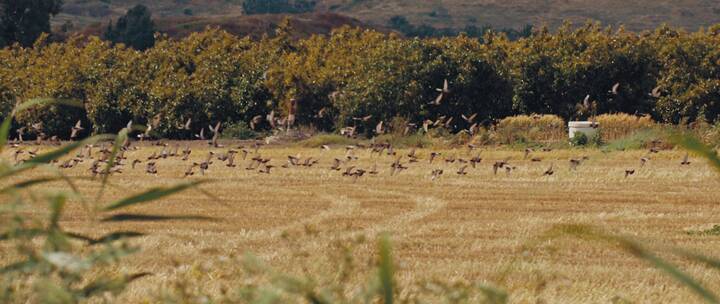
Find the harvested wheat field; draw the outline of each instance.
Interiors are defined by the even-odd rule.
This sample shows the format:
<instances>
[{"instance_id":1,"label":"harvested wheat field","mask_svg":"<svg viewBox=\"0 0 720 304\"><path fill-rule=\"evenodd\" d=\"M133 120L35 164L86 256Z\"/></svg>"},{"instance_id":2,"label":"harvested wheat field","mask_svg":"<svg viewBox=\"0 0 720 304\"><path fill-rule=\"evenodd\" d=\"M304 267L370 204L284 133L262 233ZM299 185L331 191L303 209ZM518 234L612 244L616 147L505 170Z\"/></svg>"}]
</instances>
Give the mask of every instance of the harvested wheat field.
<instances>
[{"instance_id":1,"label":"harvested wheat field","mask_svg":"<svg viewBox=\"0 0 720 304\"><path fill-rule=\"evenodd\" d=\"M237 143L214 149L195 143L188 161L177 156L156 160L156 174L147 173L148 155L160 155L162 147L148 145L126 152L123 171L112 175L101 199L102 203L156 186L167 186L190 180L209 180L195 189L123 211L148 215L186 217L163 220L115 215L115 222L105 222L77 199L70 203L61 223L68 231L98 236L111 231L130 230L147 234L129 241L142 250L121 261L116 271L153 273L132 283L120 302L154 302L183 296L198 301L199 296L219 297L257 279L240 262L246 253L252 253L268 267L287 273L328 273L328 280L364 281L363 271L350 271L349 278L338 274L351 247L356 265L373 263L377 235L388 231L392 244L398 282L441 281L465 283L485 283L508 292L510 303L606 303L630 300L645 303L701 302L700 298L657 269L611 244L568 236L538 240L557 224L588 224L635 238L652 248L681 247L712 256L720 244L718 236L693 232L706 230L718 223L720 178L702 159L689 158L690 165L680 165L686 152L668 149L652 155L642 167L640 160L648 151L607 152L581 149L525 152L490 148L442 150L416 149L416 162L411 162L410 149L395 150L396 156L382 155L358 147L348 153L345 146L333 146L329 149L263 146L256 153L250 146L245 161ZM696 263L690 263L662 254L711 288L720 288L718 272ZM101 183L100 178L76 181L91 202ZM216 154L203 176L195 167L192 176L182 177L192 162L203 163L212 149ZM64 172L71 176L91 177L89 158ZM257 172L265 166L246 169L254 156L269 160L270 173ZM216 158L231 148L239 151L234 160L235 168ZM408 168L391 175L391 164L402 155L399 166ZM24 174L23 179L42 176L44 171L37 169ZM508 161L494 175L493 164L504 159ZM57 183L36 192L62 189L63 184ZM288 155L300 157L299 165L289 165ZM26 212L45 216L40 205ZM311 166L302 166L308 156L318 161ZM432 180L431 171L442 168L443 174ZM473 168L470 160L476 155L483 159ZM570 158L579 160L576 170L571 170ZM338 171L332 169L336 158L341 159ZM430 152L442 153L430 163ZM13 159L12 151L3 152L5 159ZM132 169L133 159L143 160ZM552 175L543 175L552 166ZM351 166L350 176L342 175ZM465 165L464 175L457 173ZM626 178L626 170L635 171Z\"/></svg>"}]
</instances>

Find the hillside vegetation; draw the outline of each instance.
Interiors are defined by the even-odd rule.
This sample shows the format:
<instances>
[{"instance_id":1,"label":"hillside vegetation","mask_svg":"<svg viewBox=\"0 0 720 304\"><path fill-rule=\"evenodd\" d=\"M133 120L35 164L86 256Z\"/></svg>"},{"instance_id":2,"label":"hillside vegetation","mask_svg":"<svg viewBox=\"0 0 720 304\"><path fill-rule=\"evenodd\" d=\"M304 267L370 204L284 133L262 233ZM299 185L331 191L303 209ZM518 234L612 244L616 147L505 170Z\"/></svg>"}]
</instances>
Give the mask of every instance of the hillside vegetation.
<instances>
[{"instance_id":1,"label":"hillside vegetation","mask_svg":"<svg viewBox=\"0 0 720 304\"><path fill-rule=\"evenodd\" d=\"M612 26L625 25L628 30L645 30L654 28L664 23L692 30L720 22L720 5L717 1L701 0L660 1L652 0L629 1L615 0L508 0L504 1L490 0L427 0L421 1L405 0L318 0L312 8L316 12L327 12L341 14L358 20L370 26L385 26L393 16L404 16L413 24L425 24L439 28L450 27L460 29L470 26L490 25L496 28L520 28L527 24L539 25L546 24L554 28L559 26L566 20L577 24L592 19ZM67 0L64 11L54 22L58 25L70 20L78 29L97 22L106 22L111 18L117 18L135 4L146 4L158 19L193 16L198 23L247 24L255 22L244 18L243 0L152 0L148 1L130 0L96 1L80 0ZM175 23L170 20L165 27L172 32L178 27L186 27L187 21ZM287 11L303 11L298 9L287 9Z\"/></svg>"}]
</instances>

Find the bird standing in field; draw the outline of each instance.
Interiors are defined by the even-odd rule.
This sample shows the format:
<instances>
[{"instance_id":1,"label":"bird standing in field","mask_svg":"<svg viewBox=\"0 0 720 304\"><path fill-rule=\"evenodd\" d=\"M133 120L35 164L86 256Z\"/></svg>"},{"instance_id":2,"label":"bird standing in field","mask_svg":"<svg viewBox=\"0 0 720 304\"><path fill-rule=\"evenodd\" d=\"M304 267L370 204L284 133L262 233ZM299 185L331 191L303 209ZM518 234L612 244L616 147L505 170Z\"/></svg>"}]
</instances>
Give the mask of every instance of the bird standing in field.
<instances>
[{"instance_id":1,"label":"bird standing in field","mask_svg":"<svg viewBox=\"0 0 720 304\"><path fill-rule=\"evenodd\" d=\"M686 153L683 158L682 163L681 161L681 165L690 165L689 156L689 155L690 154Z\"/></svg>"},{"instance_id":2,"label":"bird standing in field","mask_svg":"<svg viewBox=\"0 0 720 304\"><path fill-rule=\"evenodd\" d=\"M543 176L552 176L554 174L553 165L552 163L549 168L544 172Z\"/></svg>"},{"instance_id":3,"label":"bird standing in field","mask_svg":"<svg viewBox=\"0 0 720 304\"><path fill-rule=\"evenodd\" d=\"M234 159L236 151L230 150L232 151L228 152L227 162L226 166L232 168L236 167L236 165L234 163ZM231 153L234 152L235 152L235 153Z\"/></svg>"},{"instance_id":4,"label":"bird standing in field","mask_svg":"<svg viewBox=\"0 0 720 304\"><path fill-rule=\"evenodd\" d=\"M25 151L22 149L17 149L14 153L14 161L17 162L18 160L19 155L23 154Z\"/></svg>"},{"instance_id":5,"label":"bird standing in field","mask_svg":"<svg viewBox=\"0 0 720 304\"><path fill-rule=\"evenodd\" d=\"M577 170L577 167L581 164L583 160L581 159L570 159L570 170Z\"/></svg>"},{"instance_id":6,"label":"bird standing in field","mask_svg":"<svg viewBox=\"0 0 720 304\"><path fill-rule=\"evenodd\" d=\"M473 157L469 160L469 162L473 168L476 168L476 165L480 163L481 163L482 159L479 155L477 155Z\"/></svg>"},{"instance_id":7,"label":"bird standing in field","mask_svg":"<svg viewBox=\"0 0 720 304\"><path fill-rule=\"evenodd\" d=\"M342 168L340 168L342 161L340 159L336 158L335 157L333 165L330 168L331 170L338 171Z\"/></svg>"},{"instance_id":8,"label":"bird standing in field","mask_svg":"<svg viewBox=\"0 0 720 304\"><path fill-rule=\"evenodd\" d=\"M261 173L270 174L270 170L275 167L273 165L265 164L264 167L264 169L261 169L257 172Z\"/></svg>"},{"instance_id":9,"label":"bird standing in field","mask_svg":"<svg viewBox=\"0 0 720 304\"><path fill-rule=\"evenodd\" d=\"M156 163L154 162L148 162L146 166L146 173L150 174L154 174L155 176L158 172L157 170Z\"/></svg>"},{"instance_id":10,"label":"bird standing in field","mask_svg":"<svg viewBox=\"0 0 720 304\"><path fill-rule=\"evenodd\" d=\"M458 171L456 173L459 175L467 175L467 174L466 170L468 166L467 165L463 165L465 166L460 167Z\"/></svg>"},{"instance_id":11,"label":"bird standing in field","mask_svg":"<svg viewBox=\"0 0 720 304\"><path fill-rule=\"evenodd\" d=\"M431 173L431 180L433 180L433 181L437 179L443 174L443 170L441 169L433 169Z\"/></svg>"},{"instance_id":12,"label":"bird standing in field","mask_svg":"<svg viewBox=\"0 0 720 304\"><path fill-rule=\"evenodd\" d=\"M625 172L625 178L627 178L629 176L634 174L635 172L635 170L633 169L626 169Z\"/></svg>"},{"instance_id":13,"label":"bird standing in field","mask_svg":"<svg viewBox=\"0 0 720 304\"><path fill-rule=\"evenodd\" d=\"M196 163L192 163L185 172L184 175L184 177L186 177L194 175L194 171L193 170L197 165Z\"/></svg>"},{"instance_id":14,"label":"bird standing in field","mask_svg":"<svg viewBox=\"0 0 720 304\"><path fill-rule=\"evenodd\" d=\"M377 164L375 163L370 171L368 171L368 174L372 175L376 175L380 172L377 171Z\"/></svg>"},{"instance_id":15,"label":"bird standing in field","mask_svg":"<svg viewBox=\"0 0 720 304\"><path fill-rule=\"evenodd\" d=\"M531 148L526 148L524 154L524 158L522 159L527 159L528 157L533 151Z\"/></svg>"}]
</instances>

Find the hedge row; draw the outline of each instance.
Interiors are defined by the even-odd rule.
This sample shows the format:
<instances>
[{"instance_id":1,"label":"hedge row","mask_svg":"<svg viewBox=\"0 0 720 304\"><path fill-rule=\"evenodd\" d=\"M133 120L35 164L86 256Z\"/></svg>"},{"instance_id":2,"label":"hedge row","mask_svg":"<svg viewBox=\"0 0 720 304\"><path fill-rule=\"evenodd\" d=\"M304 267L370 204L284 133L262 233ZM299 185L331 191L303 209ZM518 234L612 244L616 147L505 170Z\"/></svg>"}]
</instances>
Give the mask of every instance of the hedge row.
<instances>
[{"instance_id":1,"label":"hedge row","mask_svg":"<svg viewBox=\"0 0 720 304\"><path fill-rule=\"evenodd\" d=\"M274 36L255 41L211 28L178 41L160 37L154 48L141 52L104 42L97 38L74 39L61 43L49 43L42 37L33 48L12 47L0 50L0 114L6 115L15 102L41 97L76 99L83 102L84 108L56 106L38 108L18 117L17 126L43 121L46 134L68 137L70 126L80 119L94 132L116 132L130 120L139 123L156 122L157 136L187 138L209 124L249 122L253 117L274 111L280 117L289 113L291 99L297 100L296 124L312 124L321 129L335 130L358 123L369 134L378 122L400 117L415 123L444 116L455 118L450 128L457 131L472 125L460 117L477 113L475 122L489 124L511 115L538 113L556 115L566 120L578 117L577 105L588 95L597 105L597 114L610 113L649 114L656 121L676 123L699 119L714 123L720 114L720 25L692 33L665 27L639 34L589 24L580 28L565 26L552 33L542 28L529 38L511 42L502 35L490 33L481 41L463 36L437 39L405 39L392 34L346 27L335 30L331 35L293 41L290 27L283 23ZM451 88L438 106L433 104L445 79ZM192 130L178 128L188 119L193 119ZM372 115L366 122L354 118ZM649 95L657 86L656 97ZM610 89L618 82L616 93ZM265 121L259 127L269 128Z\"/></svg>"}]
</instances>

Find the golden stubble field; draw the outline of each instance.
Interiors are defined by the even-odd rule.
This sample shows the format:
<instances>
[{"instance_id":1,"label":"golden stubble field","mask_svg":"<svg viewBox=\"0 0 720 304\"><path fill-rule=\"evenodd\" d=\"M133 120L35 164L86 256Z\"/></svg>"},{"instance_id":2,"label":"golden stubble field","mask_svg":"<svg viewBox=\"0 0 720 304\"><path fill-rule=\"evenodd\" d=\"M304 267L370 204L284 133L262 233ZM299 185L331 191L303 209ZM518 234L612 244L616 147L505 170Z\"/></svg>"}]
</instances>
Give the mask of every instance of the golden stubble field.
<instances>
[{"instance_id":1,"label":"golden stubble field","mask_svg":"<svg viewBox=\"0 0 720 304\"><path fill-rule=\"evenodd\" d=\"M269 265L284 272L334 271L333 253L340 241L366 239L355 246L358 259L372 260L378 233L390 232L400 282L431 280L492 283L510 292L510 302L527 303L542 301L549 303L609 303L620 297L644 303L673 303L701 301L686 289L643 261L608 245L566 237L530 247L526 246L556 224L576 223L593 225L637 238L652 246L679 246L714 256L720 243L717 236L688 235L687 231L707 229L720 222L720 179L703 160L691 158L691 166L680 166L683 151L661 151L641 169L639 160L647 151L603 152L596 150L558 150L531 154L542 162L523 161L523 152L491 148L443 150L433 164L428 164L429 149L416 150L421 161L406 165L410 168L391 177L390 165L396 157L371 155L369 150L355 150L358 159L349 164L368 170L377 164L378 176L366 175L356 180L329 169L333 158L344 158L345 148L337 145L330 150L274 146L262 147L258 152L275 166L268 175L245 169L252 153L245 162L237 155L238 166L230 169L217 159L204 176L182 177L190 162L205 160L210 148L195 144L189 161L181 161L179 157L157 160L158 175L145 174L146 157L163 148L149 145L128 153L124 173L112 176L102 202L106 202L155 186L170 185L189 180L211 179L200 187L218 197L220 202L194 189L151 204L133 207L132 212L156 215L196 215L210 217L215 220L180 220L145 222L102 223L77 202L70 205L61 224L68 230L97 236L115 230L133 230L149 234L130 242L143 250L120 263L118 271L148 271L154 274L133 283L121 302L151 302L181 282L192 282L194 290L213 295L248 282L236 259L249 251ZM676 260L684 269L715 290L720 286L717 272L699 265ZM460 164L443 162L445 155L468 159L478 153L484 160L464 177L455 173ZM320 159L316 166L283 168L289 154ZM492 163L508 158L515 171L493 174ZM88 160L65 172L72 176L89 176ZM90 194L99 190L99 181L84 180L77 183ZM589 157L576 171L569 170L569 158ZM41 205L28 207L28 213L44 216L47 209ZM444 168L443 177L431 182L430 171ZM541 176L552 162L556 171L553 176ZM39 192L63 189L59 183L52 187L35 190ZM24 174L26 178L44 174L40 169ZM133 159L144 160L134 170L129 167ZM637 173L625 179L624 170L634 168ZM408 153L408 149L396 150L399 155ZM500 274L510 269L503 281ZM13 158L9 150L2 157ZM228 148L211 149L222 153Z\"/></svg>"}]
</instances>

